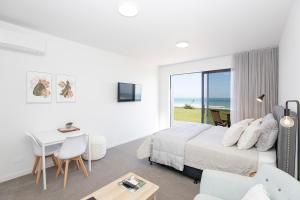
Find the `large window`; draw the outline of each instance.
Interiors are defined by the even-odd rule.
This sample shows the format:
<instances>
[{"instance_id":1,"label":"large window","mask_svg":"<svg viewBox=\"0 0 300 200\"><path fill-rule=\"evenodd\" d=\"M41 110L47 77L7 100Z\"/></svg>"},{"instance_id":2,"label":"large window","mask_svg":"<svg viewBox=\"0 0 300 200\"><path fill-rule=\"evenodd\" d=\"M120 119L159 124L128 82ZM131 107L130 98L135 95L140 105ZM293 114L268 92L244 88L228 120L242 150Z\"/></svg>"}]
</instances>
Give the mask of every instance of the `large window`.
<instances>
[{"instance_id":1,"label":"large window","mask_svg":"<svg viewBox=\"0 0 300 200\"><path fill-rule=\"evenodd\" d=\"M230 112L230 90L231 74L229 69L224 70L208 71L199 73L177 74L171 76L171 113L172 123L185 122L190 122L216 124L215 114L213 117L212 113L213 111L220 115L221 119L225 122L227 120L229 124Z\"/></svg>"}]
</instances>

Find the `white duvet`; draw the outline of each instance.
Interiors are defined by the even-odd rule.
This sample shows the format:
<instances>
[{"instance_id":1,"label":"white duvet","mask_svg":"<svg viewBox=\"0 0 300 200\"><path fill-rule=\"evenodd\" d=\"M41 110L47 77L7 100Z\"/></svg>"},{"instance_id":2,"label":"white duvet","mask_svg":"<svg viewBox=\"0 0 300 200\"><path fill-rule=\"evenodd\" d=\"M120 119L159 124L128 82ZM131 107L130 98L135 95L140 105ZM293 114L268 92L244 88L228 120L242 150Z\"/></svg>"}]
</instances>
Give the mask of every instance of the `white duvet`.
<instances>
[{"instance_id":1,"label":"white duvet","mask_svg":"<svg viewBox=\"0 0 300 200\"><path fill-rule=\"evenodd\" d=\"M227 129L226 127L214 126L190 140L186 143L185 152L185 165L200 169L209 169L225 171L239 174L243 175L247 175L251 173L257 171L258 163L258 152L255 147L247 150L239 150L236 146L226 147L222 146L222 139L224 134Z\"/></svg>"},{"instance_id":2,"label":"white duvet","mask_svg":"<svg viewBox=\"0 0 300 200\"><path fill-rule=\"evenodd\" d=\"M178 170L182 171L184 167L185 153L185 147L187 142L193 138L197 136L202 132L212 127L211 125L205 124L187 123L185 124L181 124L168 129L163 130L158 132L154 134L150 137L146 139L144 143L139 147L137 154L140 159L152 156L151 157L151 160L158 163L170 166Z\"/></svg>"}]
</instances>

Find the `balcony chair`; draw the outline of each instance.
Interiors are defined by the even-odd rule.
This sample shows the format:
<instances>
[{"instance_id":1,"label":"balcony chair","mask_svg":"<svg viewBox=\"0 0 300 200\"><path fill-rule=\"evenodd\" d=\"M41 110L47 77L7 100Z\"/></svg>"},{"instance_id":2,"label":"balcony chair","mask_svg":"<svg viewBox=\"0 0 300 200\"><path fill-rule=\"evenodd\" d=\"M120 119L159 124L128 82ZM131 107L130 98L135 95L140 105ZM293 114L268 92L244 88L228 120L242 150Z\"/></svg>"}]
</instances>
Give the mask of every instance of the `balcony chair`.
<instances>
[{"instance_id":1,"label":"balcony chair","mask_svg":"<svg viewBox=\"0 0 300 200\"><path fill-rule=\"evenodd\" d=\"M223 126L225 127L229 125L227 120L222 120L220 115L220 111L218 110L216 110L210 109L211 114L215 125L218 126Z\"/></svg>"}]
</instances>

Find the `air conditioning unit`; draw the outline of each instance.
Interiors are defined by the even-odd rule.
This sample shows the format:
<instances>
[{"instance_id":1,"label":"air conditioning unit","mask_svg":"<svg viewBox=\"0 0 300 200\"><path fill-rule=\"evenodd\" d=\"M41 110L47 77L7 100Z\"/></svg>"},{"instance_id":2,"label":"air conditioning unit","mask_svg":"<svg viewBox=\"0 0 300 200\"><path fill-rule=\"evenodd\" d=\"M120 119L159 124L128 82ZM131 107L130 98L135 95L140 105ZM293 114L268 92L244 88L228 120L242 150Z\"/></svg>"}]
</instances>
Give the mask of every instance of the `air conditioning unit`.
<instances>
[{"instance_id":1,"label":"air conditioning unit","mask_svg":"<svg viewBox=\"0 0 300 200\"><path fill-rule=\"evenodd\" d=\"M30 35L28 35L12 31L1 29L0 30L0 48L19 51L32 54L38 55L42 55L46 53L46 41L42 39L36 38Z\"/></svg>"}]
</instances>

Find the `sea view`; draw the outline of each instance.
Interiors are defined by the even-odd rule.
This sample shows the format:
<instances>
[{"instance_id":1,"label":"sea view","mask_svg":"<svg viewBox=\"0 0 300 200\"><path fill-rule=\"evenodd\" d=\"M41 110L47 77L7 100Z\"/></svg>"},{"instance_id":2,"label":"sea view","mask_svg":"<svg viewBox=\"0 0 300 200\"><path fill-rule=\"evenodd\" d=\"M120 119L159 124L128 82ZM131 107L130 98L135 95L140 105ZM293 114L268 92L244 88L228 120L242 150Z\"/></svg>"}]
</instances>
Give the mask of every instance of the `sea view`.
<instances>
[{"instance_id":1,"label":"sea view","mask_svg":"<svg viewBox=\"0 0 300 200\"><path fill-rule=\"evenodd\" d=\"M197 108L201 108L202 106L202 99L200 98L174 98L173 106L176 107L182 107L186 104L192 105L193 107ZM230 109L230 98L210 98L209 97L208 102L210 108L215 108ZM206 107L206 97L204 100L205 105Z\"/></svg>"}]
</instances>

